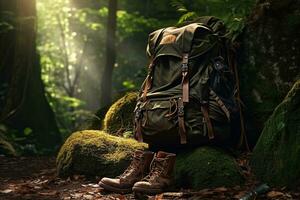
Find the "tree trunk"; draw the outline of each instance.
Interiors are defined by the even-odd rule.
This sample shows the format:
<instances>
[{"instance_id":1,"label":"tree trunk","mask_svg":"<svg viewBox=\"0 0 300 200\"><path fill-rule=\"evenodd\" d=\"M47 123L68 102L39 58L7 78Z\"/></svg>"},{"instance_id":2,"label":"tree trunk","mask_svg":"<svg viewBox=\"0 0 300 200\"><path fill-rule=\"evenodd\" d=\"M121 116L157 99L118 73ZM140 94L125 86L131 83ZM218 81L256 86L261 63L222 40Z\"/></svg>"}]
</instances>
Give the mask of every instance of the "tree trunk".
<instances>
[{"instance_id":1,"label":"tree trunk","mask_svg":"<svg viewBox=\"0 0 300 200\"><path fill-rule=\"evenodd\" d=\"M59 144L61 140L53 112L44 94L44 86L41 77L41 72L39 60L36 50L36 15L35 0L14 0L8 1L4 0L0 0L0 12L9 12L15 21L14 28L8 31L0 31L0 54L1 58L0 69L0 97L2 97L0 103L0 122L5 124L12 128L19 130L19 134L22 134L25 128L30 128L35 139L35 143L41 147L52 148Z\"/></svg>"},{"instance_id":2,"label":"tree trunk","mask_svg":"<svg viewBox=\"0 0 300 200\"><path fill-rule=\"evenodd\" d=\"M115 34L116 30L116 18L117 4L117 0L110 0L109 3L109 12L107 24L106 53L106 63L104 67L103 75L101 85L101 100L100 98L101 107L105 106L111 103L112 99L112 76L113 68L115 63L116 57L115 38L116 38Z\"/></svg>"}]
</instances>

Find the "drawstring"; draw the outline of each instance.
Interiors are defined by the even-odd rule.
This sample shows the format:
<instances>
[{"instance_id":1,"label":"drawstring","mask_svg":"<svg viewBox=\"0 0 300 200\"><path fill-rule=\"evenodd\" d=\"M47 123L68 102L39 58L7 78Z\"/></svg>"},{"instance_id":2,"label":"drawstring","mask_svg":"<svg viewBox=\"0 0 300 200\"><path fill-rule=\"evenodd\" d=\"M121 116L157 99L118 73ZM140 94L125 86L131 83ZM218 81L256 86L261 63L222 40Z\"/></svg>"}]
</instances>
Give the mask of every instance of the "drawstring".
<instances>
[{"instance_id":1,"label":"drawstring","mask_svg":"<svg viewBox=\"0 0 300 200\"><path fill-rule=\"evenodd\" d=\"M178 107L177 103L175 99L170 99L169 101L170 105L169 109L169 113L164 116L170 119L168 120L170 120L176 115L178 108ZM172 113L172 108L175 104L175 109Z\"/></svg>"}]
</instances>

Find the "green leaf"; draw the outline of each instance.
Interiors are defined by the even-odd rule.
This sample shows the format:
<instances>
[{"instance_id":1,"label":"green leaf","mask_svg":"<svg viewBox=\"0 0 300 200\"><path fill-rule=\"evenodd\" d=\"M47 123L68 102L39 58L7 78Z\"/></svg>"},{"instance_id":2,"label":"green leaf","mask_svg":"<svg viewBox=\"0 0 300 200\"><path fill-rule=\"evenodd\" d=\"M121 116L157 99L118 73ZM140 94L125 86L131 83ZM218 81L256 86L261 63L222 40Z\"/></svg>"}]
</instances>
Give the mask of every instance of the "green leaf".
<instances>
[{"instance_id":1,"label":"green leaf","mask_svg":"<svg viewBox=\"0 0 300 200\"><path fill-rule=\"evenodd\" d=\"M26 127L23 132L24 132L24 135L27 136L31 135L32 133L32 129L28 127Z\"/></svg>"}]
</instances>

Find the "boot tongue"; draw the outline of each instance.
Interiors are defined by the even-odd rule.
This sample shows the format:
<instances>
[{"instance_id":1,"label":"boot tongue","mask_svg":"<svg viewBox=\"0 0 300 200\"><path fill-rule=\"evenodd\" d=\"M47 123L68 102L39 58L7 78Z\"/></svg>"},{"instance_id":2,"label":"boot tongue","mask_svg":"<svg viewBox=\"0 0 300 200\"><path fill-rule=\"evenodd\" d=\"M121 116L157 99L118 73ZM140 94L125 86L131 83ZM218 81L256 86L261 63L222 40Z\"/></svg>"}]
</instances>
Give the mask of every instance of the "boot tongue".
<instances>
[{"instance_id":1,"label":"boot tongue","mask_svg":"<svg viewBox=\"0 0 300 200\"><path fill-rule=\"evenodd\" d=\"M168 154L166 152L160 151L159 151L156 156L158 158L165 158Z\"/></svg>"},{"instance_id":2,"label":"boot tongue","mask_svg":"<svg viewBox=\"0 0 300 200\"><path fill-rule=\"evenodd\" d=\"M156 156L158 158L165 158L169 156L173 157L174 156L176 155L172 153L162 152L164 151L159 151Z\"/></svg>"},{"instance_id":3,"label":"boot tongue","mask_svg":"<svg viewBox=\"0 0 300 200\"><path fill-rule=\"evenodd\" d=\"M137 158L141 158L143 155L143 151L137 150L136 152L135 150L133 157Z\"/></svg>"}]
</instances>

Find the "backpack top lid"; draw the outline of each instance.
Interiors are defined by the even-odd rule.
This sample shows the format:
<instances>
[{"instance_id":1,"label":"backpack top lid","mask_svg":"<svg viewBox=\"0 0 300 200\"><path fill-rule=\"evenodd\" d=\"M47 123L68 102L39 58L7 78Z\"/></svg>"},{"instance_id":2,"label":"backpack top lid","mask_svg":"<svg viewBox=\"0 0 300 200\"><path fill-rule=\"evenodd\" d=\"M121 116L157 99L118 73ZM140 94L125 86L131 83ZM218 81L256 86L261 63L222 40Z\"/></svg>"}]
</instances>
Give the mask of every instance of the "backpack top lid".
<instances>
[{"instance_id":1,"label":"backpack top lid","mask_svg":"<svg viewBox=\"0 0 300 200\"><path fill-rule=\"evenodd\" d=\"M193 23L180 27L171 27L160 29L151 33L148 38L147 53L149 57L156 59L157 57L166 55L181 58L184 53L189 53L189 58L197 57L205 53L211 49L219 41L220 31L224 25L216 18L210 17L202 18L197 20L198 22Z\"/></svg>"}]
</instances>

